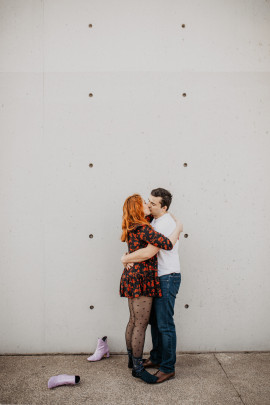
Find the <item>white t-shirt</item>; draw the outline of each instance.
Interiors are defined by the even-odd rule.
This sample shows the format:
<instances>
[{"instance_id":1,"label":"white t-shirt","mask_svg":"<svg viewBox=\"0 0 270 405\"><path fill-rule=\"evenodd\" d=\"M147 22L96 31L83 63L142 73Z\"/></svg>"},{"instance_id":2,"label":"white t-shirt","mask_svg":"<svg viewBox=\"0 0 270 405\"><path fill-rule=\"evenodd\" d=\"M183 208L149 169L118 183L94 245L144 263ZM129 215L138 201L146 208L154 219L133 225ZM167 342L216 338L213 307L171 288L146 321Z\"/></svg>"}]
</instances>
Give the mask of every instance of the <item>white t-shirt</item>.
<instances>
[{"instance_id":1,"label":"white t-shirt","mask_svg":"<svg viewBox=\"0 0 270 405\"><path fill-rule=\"evenodd\" d=\"M178 251L179 241L177 241L172 250L167 251L167 250L160 249L157 255L158 261L158 277L172 273L180 273L180 263ZM154 229L155 230L160 233L167 237L173 232L176 226L175 222L168 212L160 217L152 220L151 224Z\"/></svg>"}]
</instances>

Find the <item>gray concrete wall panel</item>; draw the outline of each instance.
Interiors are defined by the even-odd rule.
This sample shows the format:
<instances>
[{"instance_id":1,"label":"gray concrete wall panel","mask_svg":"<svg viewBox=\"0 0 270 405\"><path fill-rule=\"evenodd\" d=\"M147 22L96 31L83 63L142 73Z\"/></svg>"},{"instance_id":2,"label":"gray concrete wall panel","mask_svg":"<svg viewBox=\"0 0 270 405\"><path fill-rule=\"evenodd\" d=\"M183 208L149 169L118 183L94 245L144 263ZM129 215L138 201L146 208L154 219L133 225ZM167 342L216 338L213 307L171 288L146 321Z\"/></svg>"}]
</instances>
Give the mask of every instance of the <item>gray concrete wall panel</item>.
<instances>
[{"instance_id":1,"label":"gray concrete wall panel","mask_svg":"<svg viewBox=\"0 0 270 405\"><path fill-rule=\"evenodd\" d=\"M269 255L270 197L269 180L270 76L269 65L270 3L265 1L150 1L146 2L116 1L13 1L1 0L0 68L1 148L0 152L1 182L0 214L1 274L0 300L1 304L1 353L94 352L97 338L108 335L111 352L125 352L124 332L128 317L127 301L118 292L122 267L119 258L127 248L120 242L122 206L127 195L137 192L147 199L151 189L161 186L173 192L172 212L183 220L186 237L179 238L182 282L176 305L175 316L178 334L178 351L269 350ZM149 331L145 350L151 347Z\"/></svg>"}]
</instances>

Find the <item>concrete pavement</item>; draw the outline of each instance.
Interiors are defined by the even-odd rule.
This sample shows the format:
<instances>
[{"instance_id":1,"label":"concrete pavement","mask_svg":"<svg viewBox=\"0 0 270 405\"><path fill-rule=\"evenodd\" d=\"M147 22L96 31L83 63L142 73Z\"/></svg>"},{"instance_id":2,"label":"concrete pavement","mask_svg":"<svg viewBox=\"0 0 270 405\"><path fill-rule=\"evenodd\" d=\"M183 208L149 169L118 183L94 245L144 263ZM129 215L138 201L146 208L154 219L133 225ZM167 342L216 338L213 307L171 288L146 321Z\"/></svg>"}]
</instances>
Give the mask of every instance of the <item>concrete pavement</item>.
<instances>
[{"instance_id":1,"label":"concrete pavement","mask_svg":"<svg viewBox=\"0 0 270 405\"><path fill-rule=\"evenodd\" d=\"M0 356L0 404L57 404L134 405L151 404L160 405L167 404L172 405L177 404L182 405L199 404L210 405L270 405L270 353L250 352L252 353L217 353L177 354L176 374L175 378L159 385L148 385L131 376L131 372L127 367L127 355L113 355L109 358L91 364L85 359L90 355L51 355L29 356ZM62 386L51 390L47 388L48 379L52 376L58 374L75 374L81 377L80 383L75 386ZM153 368L150 372L155 373Z\"/></svg>"}]
</instances>

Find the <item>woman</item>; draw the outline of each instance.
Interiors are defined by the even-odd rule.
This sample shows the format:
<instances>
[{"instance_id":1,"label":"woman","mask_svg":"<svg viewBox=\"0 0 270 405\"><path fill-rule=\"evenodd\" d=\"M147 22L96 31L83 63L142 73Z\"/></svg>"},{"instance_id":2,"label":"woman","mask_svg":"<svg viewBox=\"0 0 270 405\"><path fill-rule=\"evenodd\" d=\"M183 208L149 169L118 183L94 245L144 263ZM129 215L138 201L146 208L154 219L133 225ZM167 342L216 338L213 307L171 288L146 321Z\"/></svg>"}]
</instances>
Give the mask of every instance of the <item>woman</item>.
<instances>
[{"instance_id":1,"label":"woman","mask_svg":"<svg viewBox=\"0 0 270 405\"><path fill-rule=\"evenodd\" d=\"M120 283L120 296L128 298L130 316L125 335L129 361L128 367L133 368L132 375L148 383L156 383L157 377L149 373L144 369L142 357L145 337L145 333L149 320L153 297L162 297L159 279L157 275L157 257L156 255L149 259L135 264L130 268L125 268L122 275ZM171 250L178 239L182 226L180 222L176 220L176 229L168 238L153 230L146 217L150 214L148 206L138 193L126 198L123 208L122 233L121 240L128 243L129 254L150 244L165 250Z\"/></svg>"}]
</instances>

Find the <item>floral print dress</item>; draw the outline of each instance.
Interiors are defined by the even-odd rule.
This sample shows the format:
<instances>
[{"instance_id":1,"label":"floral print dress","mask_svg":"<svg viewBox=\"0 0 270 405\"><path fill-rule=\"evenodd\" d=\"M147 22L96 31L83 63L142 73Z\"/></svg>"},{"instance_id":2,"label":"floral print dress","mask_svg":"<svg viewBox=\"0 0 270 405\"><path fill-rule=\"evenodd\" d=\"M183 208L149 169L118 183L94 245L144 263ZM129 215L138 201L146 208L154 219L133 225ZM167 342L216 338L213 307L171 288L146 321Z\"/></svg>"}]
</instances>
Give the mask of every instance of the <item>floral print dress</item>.
<instances>
[{"instance_id":1,"label":"floral print dress","mask_svg":"<svg viewBox=\"0 0 270 405\"><path fill-rule=\"evenodd\" d=\"M120 297L136 298L140 296L158 297L162 296L159 279L157 273L157 254L151 258L145 261L138 263L134 263L133 267L129 269L125 268L122 274L120 282ZM133 230L128 233L128 241L127 241L129 253L131 253L139 249L144 248L149 244L153 245L162 249L171 250L173 246L170 240L163 235L153 230L150 225L139 225Z\"/></svg>"}]
</instances>

